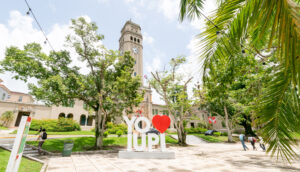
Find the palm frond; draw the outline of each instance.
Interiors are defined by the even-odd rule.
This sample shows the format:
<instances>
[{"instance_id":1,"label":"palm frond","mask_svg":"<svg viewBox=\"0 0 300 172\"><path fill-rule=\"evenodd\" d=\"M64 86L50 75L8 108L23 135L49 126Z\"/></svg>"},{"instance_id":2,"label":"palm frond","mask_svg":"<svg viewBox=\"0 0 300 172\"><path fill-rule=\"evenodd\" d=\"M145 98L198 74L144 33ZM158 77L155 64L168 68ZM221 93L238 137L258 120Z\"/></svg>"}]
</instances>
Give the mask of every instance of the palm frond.
<instances>
[{"instance_id":1,"label":"palm frond","mask_svg":"<svg viewBox=\"0 0 300 172\"><path fill-rule=\"evenodd\" d=\"M200 17L201 13L201 10L203 10L203 6L204 0L181 0L180 5L180 9L179 20L182 21L186 18L190 19L191 20L197 17Z\"/></svg>"},{"instance_id":2,"label":"palm frond","mask_svg":"<svg viewBox=\"0 0 300 172\"><path fill-rule=\"evenodd\" d=\"M269 34L268 43L269 49L273 44L274 41L277 37L279 46L278 50L279 58L281 64L285 64L285 70L291 69L292 76L292 80L295 85L300 85L300 46L299 42L300 34L300 10L299 1L297 2L290 0L278 0L274 1L268 0L254 0L252 2L253 6L259 4L258 10L252 12L250 20L249 27L255 27L259 28L258 39L264 37L264 35ZM300 90L298 90L298 95L300 92Z\"/></svg>"},{"instance_id":3,"label":"palm frond","mask_svg":"<svg viewBox=\"0 0 300 172\"><path fill-rule=\"evenodd\" d=\"M300 132L300 101L295 89L291 85L291 73L286 73L285 68L281 67L278 72L274 75L274 79L270 81L269 85L265 91L260 99L258 107L257 118L256 122L262 126L260 132L265 142L269 144L267 152L271 152L272 156L276 154L278 159L280 157L284 159L289 161L291 158L295 158L297 155L295 151L297 144L293 136L293 132Z\"/></svg>"}]
</instances>

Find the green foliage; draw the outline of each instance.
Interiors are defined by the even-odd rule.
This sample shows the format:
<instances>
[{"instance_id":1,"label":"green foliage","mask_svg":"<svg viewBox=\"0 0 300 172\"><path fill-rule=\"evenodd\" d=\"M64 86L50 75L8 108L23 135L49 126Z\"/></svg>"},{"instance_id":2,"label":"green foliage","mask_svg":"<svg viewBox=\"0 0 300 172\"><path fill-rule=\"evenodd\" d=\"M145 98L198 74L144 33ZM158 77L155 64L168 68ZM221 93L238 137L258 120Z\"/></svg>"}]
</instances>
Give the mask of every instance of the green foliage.
<instances>
[{"instance_id":1,"label":"green foliage","mask_svg":"<svg viewBox=\"0 0 300 172\"><path fill-rule=\"evenodd\" d=\"M108 130L107 132L106 130L103 134L104 137L106 138L109 134Z\"/></svg>"},{"instance_id":2,"label":"green foliage","mask_svg":"<svg viewBox=\"0 0 300 172\"><path fill-rule=\"evenodd\" d=\"M14 118L14 113L11 111L7 111L5 112L1 115L0 120L2 122L1 125L3 126L7 126Z\"/></svg>"},{"instance_id":3,"label":"green foliage","mask_svg":"<svg viewBox=\"0 0 300 172\"><path fill-rule=\"evenodd\" d=\"M185 131L189 134L204 134L207 130L208 129L197 127L199 128L185 128Z\"/></svg>"},{"instance_id":4,"label":"green foliage","mask_svg":"<svg viewBox=\"0 0 300 172\"><path fill-rule=\"evenodd\" d=\"M176 121L175 126L177 130L178 140L181 145L186 145L185 137L186 133L184 130L185 122L186 124L185 118L191 115L191 108L194 102L189 97L187 93L187 88L193 77L187 76L190 77L183 82L183 76L178 73L178 68L186 62L186 58L180 56L175 58L172 58L169 64L169 68L162 71L151 72L152 78L150 78L149 83L156 91L160 95L161 95L170 113L169 115Z\"/></svg>"},{"instance_id":5,"label":"green foliage","mask_svg":"<svg viewBox=\"0 0 300 172\"><path fill-rule=\"evenodd\" d=\"M41 127L45 129L46 129L46 131L54 132L58 132L75 131L80 131L81 129L79 124L75 121L71 119L61 118L57 119L59 120L53 119L45 120L41 120L33 119L30 126L30 130L38 131L40 128Z\"/></svg>"},{"instance_id":6,"label":"green foliage","mask_svg":"<svg viewBox=\"0 0 300 172\"><path fill-rule=\"evenodd\" d=\"M109 129L113 128L114 126L115 125L111 122L109 122L106 124L106 128Z\"/></svg>"},{"instance_id":7,"label":"green foliage","mask_svg":"<svg viewBox=\"0 0 300 172\"><path fill-rule=\"evenodd\" d=\"M214 132L214 135L217 136L221 136L221 132Z\"/></svg>"},{"instance_id":8,"label":"green foliage","mask_svg":"<svg viewBox=\"0 0 300 172\"><path fill-rule=\"evenodd\" d=\"M90 112L91 108L94 111L96 124L95 134L97 138L102 136L99 132L104 132L106 119L121 115L124 111L128 113L132 112L132 107L137 107L143 99L143 92L139 91L141 84L141 80L139 76L132 76L134 69L134 59L128 51L121 55L118 51L108 50L100 43L105 37L98 33L98 28L94 22L88 22L82 17L72 20L71 28L75 34L67 36L66 45L75 49L77 55L82 63L86 65L89 70L89 74L84 74L80 73L80 66L74 66L69 52L64 50L55 52L53 51L48 55L43 52L41 46L35 43L26 44L23 50L13 46L6 49L5 58L0 64L4 71L9 71L15 74L13 78L22 80L26 82L30 78L35 78L38 84L29 84L30 93L39 100L43 101L49 105L71 105L75 99L83 101ZM96 144L99 149L102 143L100 138Z\"/></svg>"},{"instance_id":9,"label":"green foliage","mask_svg":"<svg viewBox=\"0 0 300 172\"><path fill-rule=\"evenodd\" d=\"M123 135L124 134L122 130L118 130L116 133L118 136L119 137Z\"/></svg>"},{"instance_id":10,"label":"green foliage","mask_svg":"<svg viewBox=\"0 0 300 172\"><path fill-rule=\"evenodd\" d=\"M228 136L228 133L227 132L223 132L222 131L221 136Z\"/></svg>"},{"instance_id":11,"label":"green foliage","mask_svg":"<svg viewBox=\"0 0 300 172\"><path fill-rule=\"evenodd\" d=\"M207 21L207 28L199 35L200 43L201 57L205 59L204 66L204 74L211 76L215 72L215 78L210 80L212 85L217 86L224 87L224 91L221 91L226 99L229 113L235 116L235 122L243 125L248 133L247 128L251 130L251 115L255 116L257 125L265 142L270 144L267 151L274 155L288 160L297 156L292 148L296 145L291 132L299 131L299 121L300 67L299 53L300 47L299 39L300 35L300 30L299 1L281 0L274 1L268 0L254 0L250 1L240 0L234 1L226 0L219 2L218 8L213 15L209 16L212 21ZM182 21L185 17L192 18L200 13L202 9L202 0L196 1L181 0L180 18ZM242 55L252 57L257 65L251 69L251 63L238 67L241 59L245 59ZM218 92L212 92L211 96L220 99ZM219 104L212 99L214 106ZM261 71L260 63L265 65ZM227 65L216 65L216 63L222 63ZM218 82L213 82L217 80L221 80Z\"/></svg>"},{"instance_id":12,"label":"green foliage","mask_svg":"<svg viewBox=\"0 0 300 172\"><path fill-rule=\"evenodd\" d=\"M117 131L121 131L126 134L127 134L127 125L125 124L114 124L111 122L109 122L108 124L107 122L106 129L107 127L106 132L107 130L109 134L117 134Z\"/></svg>"}]
</instances>

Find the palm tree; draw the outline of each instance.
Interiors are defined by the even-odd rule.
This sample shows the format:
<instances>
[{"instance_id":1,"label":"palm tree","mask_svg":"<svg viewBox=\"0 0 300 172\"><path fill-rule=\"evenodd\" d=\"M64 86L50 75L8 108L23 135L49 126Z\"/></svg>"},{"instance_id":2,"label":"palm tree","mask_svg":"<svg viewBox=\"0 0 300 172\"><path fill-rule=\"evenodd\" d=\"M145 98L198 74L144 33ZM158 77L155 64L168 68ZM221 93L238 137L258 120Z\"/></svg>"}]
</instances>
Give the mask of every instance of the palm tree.
<instances>
[{"instance_id":1,"label":"palm tree","mask_svg":"<svg viewBox=\"0 0 300 172\"><path fill-rule=\"evenodd\" d=\"M264 62L274 57L278 63L278 66L274 67L273 78L268 84L267 88L263 90L258 102L256 109L256 124L262 127L260 132L265 142L270 145L267 151L288 160L296 155L293 147L297 146L292 133L300 131L300 66L300 46L299 42L300 32L300 11L299 0L219 0L218 8L213 15L208 18L205 16L207 20L205 31L198 35L200 57L204 59L204 77L207 72L209 65L214 59L218 59L224 56L230 57L232 63L234 63L234 59L247 52L259 57L260 61ZM204 0L181 0L180 7L180 14L179 19L182 21L186 18L191 20L196 17L203 17L202 13Z\"/></svg>"}]
</instances>

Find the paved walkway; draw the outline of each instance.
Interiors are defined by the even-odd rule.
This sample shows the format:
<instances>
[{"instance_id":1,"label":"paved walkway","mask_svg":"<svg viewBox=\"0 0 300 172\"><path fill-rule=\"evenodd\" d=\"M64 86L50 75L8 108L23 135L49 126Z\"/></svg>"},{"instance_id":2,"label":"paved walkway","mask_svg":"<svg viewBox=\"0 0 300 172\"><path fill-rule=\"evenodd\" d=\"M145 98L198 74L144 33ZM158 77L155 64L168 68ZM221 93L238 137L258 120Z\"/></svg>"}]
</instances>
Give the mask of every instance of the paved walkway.
<instances>
[{"instance_id":1,"label":"paved walkway","mask_svg":"<svg viewBox=\"0 0 300 172\"><path fill-rule=\"evenodd\" d=\"M187 135L186 138L186 143L189 145L197 145L202 144L207 142L204 141L200 138L196 136L192 135ZM171 135L172 137L178 140L178 136L176 135Z\"/></svg>"},{"instance_id":2,"label":"paved walkway","mask_svg":"<svg viewBox=\"0 0 300 172\"><path fill-rule=\"evenodd\" d=\"M204 143L199 145L186 147L171 147L167 149L171 151L175 152L176 159L168 160L159 160L153 159L149 160L139 159L119 159L116 153L103 155L104 154L86 155L73 155L70 157L53 157L48 160L48 165L47 172L112 172L117 171L136 172L153 171L166 172L170 171L175 172L193 172L197 171L224 172L247 171L264 172L279 172L300 171L300 159L294 162L293 163L293 167L288 166L281 163L277 163L273 160L270 157L260 150L256 151L243 151L241 144L211 143Z\"/></svg>"}]
</instances>

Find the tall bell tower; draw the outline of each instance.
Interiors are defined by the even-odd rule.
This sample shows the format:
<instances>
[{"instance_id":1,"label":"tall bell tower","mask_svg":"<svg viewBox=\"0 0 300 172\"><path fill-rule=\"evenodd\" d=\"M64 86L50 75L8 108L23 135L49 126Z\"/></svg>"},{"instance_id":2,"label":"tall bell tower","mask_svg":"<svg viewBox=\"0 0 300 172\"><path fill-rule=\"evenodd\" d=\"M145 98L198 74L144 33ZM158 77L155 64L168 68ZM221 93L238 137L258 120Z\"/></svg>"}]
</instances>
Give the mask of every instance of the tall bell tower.
<instances>
[{"instance_id":1,"label":"tall bell tower","mask_svg":"<svg viewBox=\"0 0 300 172\"><path fill-rule=\"evenodd\" d=\"M130 51L131 56L135 59L134 71L133 75L135 76L139 75L141 78L142 85L143 83L143 49L142 42L143 38L141 32L141 27L137 24L134 23L130 20L126 22L121 31L121 36L119 40L119 50L121 54L127 51Z\"/></svg>"}]
</instances>

